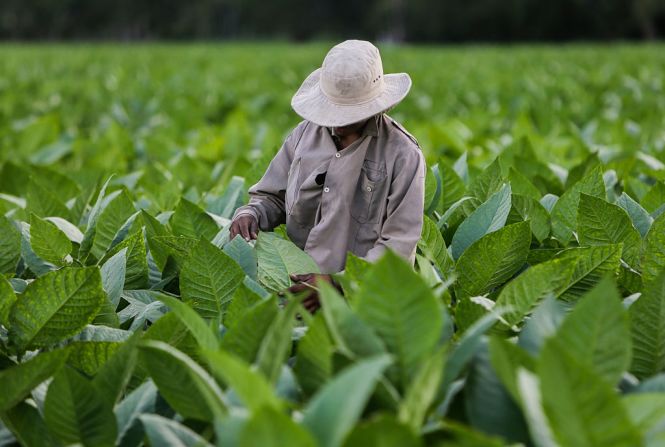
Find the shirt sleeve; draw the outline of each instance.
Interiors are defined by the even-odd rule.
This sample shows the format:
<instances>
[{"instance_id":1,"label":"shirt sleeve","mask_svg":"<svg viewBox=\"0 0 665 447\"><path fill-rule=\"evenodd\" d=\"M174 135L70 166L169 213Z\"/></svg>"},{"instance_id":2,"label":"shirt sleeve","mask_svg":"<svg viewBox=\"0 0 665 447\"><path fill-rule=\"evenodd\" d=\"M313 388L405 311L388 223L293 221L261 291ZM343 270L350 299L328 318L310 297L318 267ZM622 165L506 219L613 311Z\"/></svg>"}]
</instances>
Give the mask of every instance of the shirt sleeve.
<instances>
[{"instance_id":1,"label":"shirt sleeve","mask_svg":"<svg viewBox=\"0 0 665 447\"><path fill-rule=\"evenodd\" d=\"M285 205L285 197L290 167L294 157L295 147L303 131L302 123L288 135L280 149L272 160L262 178L255 184L250 187L248 191L250 199L248 204L237 208L233 216L233 220L244 214L252 214L258 221L260 230L269 231L286 221Z\"/></svg>"},{"instance_id":2,"label":"shirt sleeve","mask_svg":"<svg viewBox=\"0 0 665 447\"><path fill-rule=\"evenodd\" d=\"M423 223L425 178L425 165L424 156L419 148L406 152L405 156L397 160L394 169L394 173L387 201L387 216L380 230L380 234L375 244L367 253L364 258L371 262L377 260L383 253L388 248L410 261L413 266L415 262L416 247L421 235Z\"/></svg>"}]
</instances>

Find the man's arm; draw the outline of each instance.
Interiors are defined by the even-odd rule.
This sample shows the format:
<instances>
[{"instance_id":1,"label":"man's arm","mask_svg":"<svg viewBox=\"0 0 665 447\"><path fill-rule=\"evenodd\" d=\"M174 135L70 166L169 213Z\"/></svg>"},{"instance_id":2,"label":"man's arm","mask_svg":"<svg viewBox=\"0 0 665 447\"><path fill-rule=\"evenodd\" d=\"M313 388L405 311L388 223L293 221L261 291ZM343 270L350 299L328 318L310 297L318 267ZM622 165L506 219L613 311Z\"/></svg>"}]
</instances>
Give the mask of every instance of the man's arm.
<instances>
[{"instance_id":1,"label":"man's arm","mask_svg":"<svg viewBox=\"0 0 665 447\"><path fill-rule=\"evenodd\" d=\"M259 228L264 231L268 231L285 222L286 217L285 210L285 195L288 179L288 175L297 142L303 134L304 122L299 125L288 135L279 151L272 160L266 171L260 180L248 189L250 200L247 205L239 207L234 214L232 220L247 214L251 215L257 220Z\"/></svg>"},{"instance_id":2,"label":"man's arm","mask_svg":"<svg viewBox=\"0 0 665 447\"><path fill-rule=\"evenodd\" d=\"M399 158L396 163L387 203L387 217L382 226L379 238L374 245L363 258L375 262L388 247L414 264L415 260L416 247L421 235L423 220L425 177L425 161L421 149L405 151L404 156Z\"/></svg>"}]
</instances>

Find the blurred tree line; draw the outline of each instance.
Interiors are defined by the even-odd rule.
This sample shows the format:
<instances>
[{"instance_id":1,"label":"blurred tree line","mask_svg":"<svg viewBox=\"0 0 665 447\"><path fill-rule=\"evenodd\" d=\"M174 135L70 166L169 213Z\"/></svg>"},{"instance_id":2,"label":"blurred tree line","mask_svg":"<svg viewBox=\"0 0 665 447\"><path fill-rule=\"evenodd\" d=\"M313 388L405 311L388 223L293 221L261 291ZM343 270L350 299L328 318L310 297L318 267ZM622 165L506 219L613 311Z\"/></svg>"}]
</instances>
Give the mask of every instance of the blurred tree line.
<instances>
[{"instance_id":1,"label":"blurred tree line","mask_svg":"<svg viewBox=\"0 0 665 447\"><path fill-rule=\"evenodd\" d=\"M368 0L361 2L352 0L192 0L0 0L0 38L5 39L214 39L279 38L297 40L317 38L336 38L349 36L400 41L427 42L548 40L652 39L665 34L665 0Z\"/></svg>"}]
</instances>

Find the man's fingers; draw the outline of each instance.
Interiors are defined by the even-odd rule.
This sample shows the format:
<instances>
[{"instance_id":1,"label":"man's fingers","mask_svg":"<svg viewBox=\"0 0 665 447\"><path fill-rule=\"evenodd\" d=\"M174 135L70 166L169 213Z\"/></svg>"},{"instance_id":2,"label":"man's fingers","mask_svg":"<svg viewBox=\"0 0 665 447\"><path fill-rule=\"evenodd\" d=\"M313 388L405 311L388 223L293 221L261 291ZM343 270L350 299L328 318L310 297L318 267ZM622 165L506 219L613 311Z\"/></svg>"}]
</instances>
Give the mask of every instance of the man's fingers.
<instances>
[{"instance_id":1,"label":"man's fingers","mask_svg":"<svg viewBox=\"0 0 665 447\"><path fill-rule=\"evenodd\" d=\"M257 239L258 235L258 223L253 217L250 221L250 226L249 231L250 229L250 236L252 240Z\"/></svg>"},{"instance_id":2,"label":"man's fingers","mask_svg":"<svg viewBox=\"0 0 665 447\"><path fill-rule=\"evenodd\" d=\"M289 293L295 294L306 290L309 289L308 285L307 285L303 283L299 283L292 286L287 289Z\"/></svg>"}]
</instances>

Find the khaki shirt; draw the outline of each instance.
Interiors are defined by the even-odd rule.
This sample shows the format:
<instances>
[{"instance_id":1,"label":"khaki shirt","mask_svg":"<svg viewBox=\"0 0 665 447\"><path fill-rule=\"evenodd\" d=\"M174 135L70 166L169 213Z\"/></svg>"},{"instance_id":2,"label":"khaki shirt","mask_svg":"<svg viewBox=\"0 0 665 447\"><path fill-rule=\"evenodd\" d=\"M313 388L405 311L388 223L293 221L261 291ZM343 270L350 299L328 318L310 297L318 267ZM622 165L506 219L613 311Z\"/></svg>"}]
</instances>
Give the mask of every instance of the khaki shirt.
<instances>
[{"instance_id":1,"label":"khaki shirt","mask_svg":"<svg viewBox=\"0 0 665 447\"><path fill-rule=\"evenodd\" d=\"M313 258L323 273L335 273L344 270L347 250L369 261L375 261L388 247L414 264L416 247L423 226L425 167L424 157L415 139L399 124L385 114L379 114L369 120L360 138L342 150L337 150L329 128L303 121L290 133L260 180L249 189L250 203L237 209L233 217L248 213L257 217L260 230L268 231L285 222L287 233L291 240Z\"/></svg>"}]
</instances>

